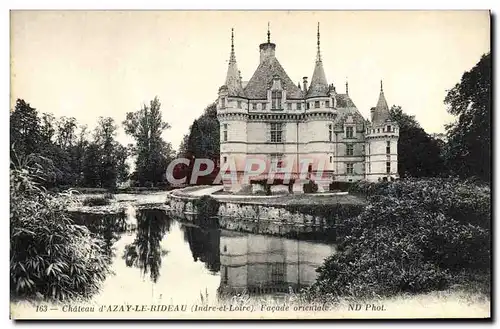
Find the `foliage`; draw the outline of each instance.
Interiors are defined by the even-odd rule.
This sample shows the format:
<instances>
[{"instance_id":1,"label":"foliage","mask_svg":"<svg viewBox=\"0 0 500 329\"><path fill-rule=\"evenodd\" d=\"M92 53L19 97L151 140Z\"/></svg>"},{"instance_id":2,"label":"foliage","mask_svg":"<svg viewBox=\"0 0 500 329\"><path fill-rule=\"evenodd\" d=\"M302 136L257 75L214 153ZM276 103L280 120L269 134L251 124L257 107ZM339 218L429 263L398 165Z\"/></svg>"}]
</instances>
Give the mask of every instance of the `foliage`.
<instances>
[{"instance_id":1,"label":"foliage","mask_svg":"<svg viewBox=\"0 0 500 329\"><path fill-rule=\"evenodd\" d=\"M92 140L88 138L87 126L79 126L75 118L71 117L64 117L56 118L52 114L44 113L40 114L22 99L18 99L15 107L10 116L11 160L14 165L20 164L18 158L24 158L29 155L38 155L33 159L45 168L43 185L48 188L63 186L114 187L117 183L125 180L128 175L128 168L125 161L128 156L126 148L115 141L116 127L111 118L100 118Z\"/></svg>"},{"instance_id":2,"label":"foliage","mask_svg":"<svg viewBox=\"0 0 500 329\"><path fill-rule=\"evenodd\" d=\"M421 127L414 117L404 113L400 106L392 106L390 110L391 119L397 123L399 127L399 136L397 149L398 153L398 172L401 177L433 177L445 174L444 162L441 155L442 151L441 141L435 139L426 133Z\"/></svg>"},{"instance_id":3,"label":"foliage","mask_svg":"<svg viewBox=\"0 0 500 329\"><path fill-rule=\"evenodd\" d=\"M123 123L126 133L135 139L135 144L132 148L132 152L136 157L136 172L137 180L140 186L145 186L146 182L152 185L162 182L166 179L166 169L173 157L173 151L171 145L162 138L162 134L165 130L170 128L170 125L162 119L159 99L156 97L151 101L149 106L144 105L143 108L135 112L128 112Z\"/></svg>"},{"instance_id":4,"label":"foliage","mask_svg":"<svg viewBox=\"0 0 500 329\"><path fill-rule=\"evenodd\" d=\"M182 156L191 156L195 158L204 158L219 159L220 151L220 131L219 122L217 118L216 104L212 103L206 108L201 116L194 121L190 128L189 135L185 136L179 149Z\"/></svg>"},{"instance_id":5,"label":"foliage","mask_svg":"<svg viewBox=\"0 0 500 329\"><path fill-rule=\"evenodd\" d=\"M218 163L220 156L220 128L217 116L216 104L213 103L206 107L202 115L193 122L189 129L189 134L185 135L179 147L178 156L184 157L192 160L197 158L210 159ZM212 174L198 179L198 183L212 184L217 174L215 170ZM191 173L193 169L194 161L190 161L190 164L188 168L182 168L182 172L186 173L187 181L191 181Z\"/></svg>"},{"instance_id":6,"label":"foliage","mask_svg":"<svg viewBox=\"0 0 500 329\"><path fill-rule=\"evenodd\" d=\"M463 177L476 176L488 182L491 178L491 93L491 75L492 71L491 54L489 53L482 56L480 60L471 70L464 73L460 81L448 92L444 101L450 114L457 116L457 120L447 127L448 142L445 152L446 164L454 173Z\"/></svg>"},{"instance_id":7,"label":"foliage","mask_svg":"<svg viewBox=\"0 0 500 329\"><path fill-rule=\"evenodd\" d=\"M309 180L308 182L303 185L303 192L306 193L316 193L318 190L318 186L313 180Z\"/></svg>"},{"instance_id":8,"label":"foliage","mask_svg":"<svg viewBox=\"0 0 500 329\"><path fill-rule=\"evenodd\" d=\"M85 206L103 206L108 205L110 204L113 197L111 194L106 194L103 196L93 196L87 197L83 200L82 204Z\"/></svg>"},{"instance_id":9,"label":"foliage","mask_svg":"<svg viewBox=\"0 0 500 329\"><path fill-rule=\"evenodd\" d=\"M445 288L455 283L456 274L466 270L480 269L486 272L490 269L490 238L489 221L491 221L489 187L450 179L431 179L429 180L403 180L394 182L372 183L359 183L358 190L368 194L369 204L359 216L346 218L338 228L338 234L341 238L338 252L327 259L318 270L319 274L317 281L310 290L311 294L330 294L359 296L380 295L391 295L402 292L423 292Z\"/></svg>"},{"instance_id":10,"label":"foliage","mask_svg":"<svg viewBox=\"0 0 500 329\"><path fill-rule=\"evenodd\" d=\"M108 272L109 267L108 263L109 259L102 251L103 241L92 234L85 226L75 225L66 213L68 198L55 196L47 193L38 183L44 168L38 165L33 155L20 159L19 163L10 170L10 198L11 202L10 215L10 278L11 294L18 297L55 299L62 300L78 297L87 297L96 292Z\"/></svg>"},{"instance_id":11,"label":"foliage","mask_svg":"<svg viewBox=\"0 0 500 329\"><path fill-rule=\"evenodd\" d=\"M210 218L217 215L219 207L219 202L214 198L208 195L204 195L199 199L194 200L193 204L196 208L199 215L204 218Z\"/></svg>"}]
</instances>

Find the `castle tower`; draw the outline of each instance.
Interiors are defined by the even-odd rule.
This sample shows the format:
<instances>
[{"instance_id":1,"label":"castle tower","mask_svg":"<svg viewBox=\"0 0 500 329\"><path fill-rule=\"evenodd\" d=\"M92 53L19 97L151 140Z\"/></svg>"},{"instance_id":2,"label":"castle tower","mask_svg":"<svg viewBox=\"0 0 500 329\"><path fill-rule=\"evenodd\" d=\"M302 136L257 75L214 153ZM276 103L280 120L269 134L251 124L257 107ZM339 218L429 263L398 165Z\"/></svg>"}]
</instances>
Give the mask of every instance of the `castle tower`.
<instances>
[{"instance_id":1,"label":"castle tower","mask_svg":"<svg viewBox=\"0 0 500 329\"><path fill-rule=\"evenodd\" d=\"M371 109L371 122L367 124L365 133L366 145L366 153L365 157L366 161L366 171L365 176L368 181L375 181L392 180L398 178L398 170L397 166L398 160L397 147L399 135L399 128L396 122L391 121L389 109L384 93L382 80L380 83L380 95L376 107Z\"/></svg>"},{"instance_id":2,"label":"castle tower","mask_svg":"<svg viewBox=\"0 0 500 329\"><path fill-rule=\"evenodd\" d=\"M311 177L318 185L319 190L328 190L333 177L333 172L334 166L333 162L334 150L334 139L332 131L332 125L335 111L334 106L335 104L333 86L328 84L326 77L321 54L320 41L320 26L318 22L317 29L317 50L314 69L308 88L306 90L306 82L304 82L304 96L306 104L306 109L304 127L309 133L303 135L302 140L309 143L306 150L308 158L312 160L311 168L313 173Z\"/></svg>"},{"instance_id":3,"label":"castle tower","mask_svg":"<svg viewBox=\"0 0 500 329\"><path fill-rule=\"evenodd\" d=\"M219 95L217 105L218 118L220 126L220 164L222 168L229 163L235 163L236 174L242 173L244 166L244 158L248 149L246 145L247 136L248 100L247 102L242 84L241 74L237 66L234 43L234 31L232 28L231 33L231 49L225 84L219 88ZM227 179L223 177L223 183Z\"/></svg>"}]
</instances>

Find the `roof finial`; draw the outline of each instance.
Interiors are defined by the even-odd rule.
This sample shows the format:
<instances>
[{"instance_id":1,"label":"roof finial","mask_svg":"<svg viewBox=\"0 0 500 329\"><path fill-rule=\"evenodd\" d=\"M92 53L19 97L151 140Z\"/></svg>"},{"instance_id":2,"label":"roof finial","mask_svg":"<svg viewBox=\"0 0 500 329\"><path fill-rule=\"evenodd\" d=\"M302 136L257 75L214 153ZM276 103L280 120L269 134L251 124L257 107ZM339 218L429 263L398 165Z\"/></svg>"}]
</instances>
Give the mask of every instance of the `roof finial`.
<instances>
[{"instance_id":1,"label":"roof finial","mask_svg":"<svg viewBox=\"0 0 500 329\"><path fill-rule=\"evenodd\" d=\"M267 37L267 43L270 43L270 23L268 22Z\"/></svg>"},{"instance_id":2,"label":"roof finial","mask_svg":"<svg viewBox=\"0 0 500 329\"><path fill-rule=\"evenodd\" d=\"M383 82L384 81L380 80L380 91L383 92Z\"/></svg>"},{"instance_id":3,"label":"roof finial","mask_svg":"<svg viewBox=\"0 0 500 329\"><path fill-rule=\"evenodd\" d=\"M348 84L348 80L346 76L346 84L345 82L346 90L346 95L350 94L349 93Z\"/></svg>"},{"instance_id":4,"label":"roof finial","mask_svg":"<svg viewBox=\"0 0 500 329\"><path fill-rule=\"evenodd\" d=\"M236 60L235 56L234 43L234 28L232 28L231 31L231 47L230 58L230 62L235 62Z\"/></svg>"},{"instance_id":5,"label":"roof finial","mask_svg":"<svg viewBox=\"0 0 500 329\"><path fill-rule=\"evenodd\" d=\"M318 21L317 30L317 61L321 61L320 46L320 24Z\"/></svg>"}]
</instances>

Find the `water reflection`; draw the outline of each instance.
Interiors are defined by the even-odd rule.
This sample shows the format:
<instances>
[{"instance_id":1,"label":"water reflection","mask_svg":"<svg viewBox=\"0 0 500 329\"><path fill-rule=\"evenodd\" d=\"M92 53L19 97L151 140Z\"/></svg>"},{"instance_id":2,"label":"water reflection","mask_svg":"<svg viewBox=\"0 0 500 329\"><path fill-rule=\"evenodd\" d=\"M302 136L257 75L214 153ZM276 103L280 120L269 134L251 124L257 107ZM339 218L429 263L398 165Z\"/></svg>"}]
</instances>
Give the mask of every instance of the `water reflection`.
<instances>
[{"instance_id":1,"label":"water reflection","mask_svg":"<svg viewBox=\"0 0 500 329\"><path fill-rule=\"evenodd\" d=\"M237 292L246 291L252 294L278 294L310 285L315 281L317 274L314 270L335 251L332 245L253 234L233 232L210 228L202 228L172 220L162 209L136 210L137 228L136 232L115 234L111 230L100 230L108 246L113 245L117 255L113 259L112 267L116 275L109 277L99 298L109 302L120 299L136 301L142 297L145 301L167 299L171 301L200 302L200 295L207 295L211 298L223 298Z\"/></svg>"},{"instance_id":2,"label":"water reflection","mask_svg":"<svg viewBox=\"0 0 500 329\"><path fill-rule=\"evenodd\" d=\"M199 261L203 262L208 270L213 273L218 273L220 270L220 255L219 251L220 239L220 231L216 229L212 229L204 230L194 226L183 226L184 236L189 245L192 255L192 257L195 262Z\"/></svg>"},{"instance_id":3,"label":"water reflection","mask_svg":"<svg viewBox=\"0 0 500 329\"><path fill-rule=\"evenodd\" d=\"M169 231L171 221L166 215L164 211L155 209L137 211L137 234L134 242L125 246L125 249L122 257L128 267L135 266L141 268L144 276L150 272L150 277L153 282L157 282L160 272L162 257L168 254L168 250L162 249L160 243L164 237L165 233Z\"/></svg>"},{"instance_id":4,"label":"water reflection","mask_svg":"<svg viewBox=\"0 0 500 329\"><path fill-rule=\"evenodd\" d=\"M224 232L221 237L221 248L220 252L221 266L221 284L219 290L221 294L246 291L251 294L268 294L288 292L292 290L296 291L301 288L312 284L317 277L316 268L329 256L334 252L334 247L330 245L312 242L287 239L278 237L250 234L241 234L233 232Z\"/></svg>"}]
</instances>

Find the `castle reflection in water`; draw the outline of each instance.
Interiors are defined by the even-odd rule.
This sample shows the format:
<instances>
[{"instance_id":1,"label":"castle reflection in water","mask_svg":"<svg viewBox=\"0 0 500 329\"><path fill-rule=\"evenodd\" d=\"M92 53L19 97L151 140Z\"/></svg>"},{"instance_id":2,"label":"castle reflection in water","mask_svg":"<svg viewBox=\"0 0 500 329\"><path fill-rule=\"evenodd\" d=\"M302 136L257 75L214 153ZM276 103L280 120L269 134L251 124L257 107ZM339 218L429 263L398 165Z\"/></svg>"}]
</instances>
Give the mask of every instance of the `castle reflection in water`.
<instances>
[{"instance_id":1,"label":"castle reflection in water","mask_svg":"<svg viewBox=\"0 0 500 329\"><path fill-rule=\"evenodd\" d=\"M331 255L334 251L335 246L316 242L303 241L272 236L226 231L215 228L205 229L195 226L176 222L167 216L163 211L155 210L140 210L137 215L139 224L136 238L134 242L126 248L124 256L128 266L137 266L150 275L152 281L156 282L161 274L162 258L169 257L169 251L161 250L161 240L180 235L189 248L191 255L187 254L182 258L186 261L201 262L210 274L220 276L219 295L229 295L245 291L251 294L269 294L284 293L311 285L317 277L316 268L322 264L325 258Z\"/></svg>"},{"instance_id":2,"label":"castle reflection in water","mask_svg":"<svg viewBox=\"0 0 500 329\"><path fill-rule=\"evenodd\" d=\"M291 288L295 291L300 288L311 285L317 277L316 268L323 263L324 259L334 253L334 247L330 245L282 238L278 237L250 234L237 234L222 231L220 239L220 265L221 284L219 290L227 293L246 291L257 294L288 292Z\"/></svg>"}]
</instances>

